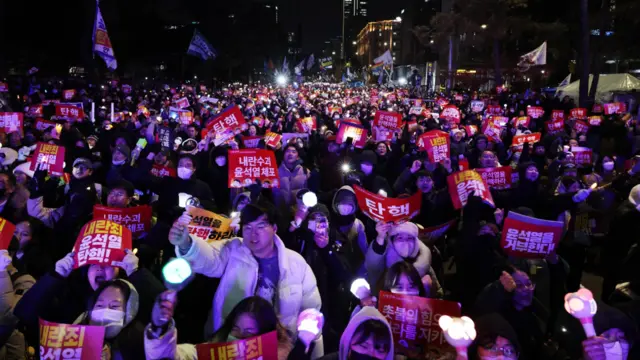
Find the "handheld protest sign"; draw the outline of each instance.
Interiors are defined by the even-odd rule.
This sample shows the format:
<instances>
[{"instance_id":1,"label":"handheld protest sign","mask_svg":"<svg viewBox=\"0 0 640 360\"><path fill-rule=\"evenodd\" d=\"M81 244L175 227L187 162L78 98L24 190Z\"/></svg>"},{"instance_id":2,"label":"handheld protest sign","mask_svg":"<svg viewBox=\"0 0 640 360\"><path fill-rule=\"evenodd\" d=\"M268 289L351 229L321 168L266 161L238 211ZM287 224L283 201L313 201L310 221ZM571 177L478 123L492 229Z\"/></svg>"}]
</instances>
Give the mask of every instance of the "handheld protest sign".
<instances>
[{"instance_id":1,"label":"handheld protest sign","mask_svg":"<svg viewBox=\"0 0 640 360\"><path fill-rule=\"evenodd\" d=\"M16 228L16 226L10 222L3 218L0 218L0 250L4 250L8 249Z\"/></svg>"},{"instance_id":2,"label":"handheld protest sign","mask_svg":"<svg viewBox=\"0 0 640 360\"><path fill-rule=\"evenodd\" d=\"M466 205L469 196L474 195L481 197L483 201L492 207L495 207L495 205L490 191L483 178L475 170L464 170L450 175L446 178L449 186L449 192L455 209L458 210L462 208Z\"/></svg>"},{"instance_id":3,"label":"handheld protest sign","mask_svg":"<svg viewBox=\"0 0 640 360\"><path fill-rule=\"evenodd\" d=\"M113 266L122 261L125 255L125 249L132 249L132 238L131 231L127 228L114 222L106 220L92 220L82 227L73 248L74 258L74 267L78 268L83 266L92 264Z\"/></svg>"},{"instance_id":4,"label":"handheld protest sign","mask_svg":"<svg viewBox=\"0 0 640 360\"><path fill-rule=\"evenodd\" d=\"M197 357L200 360L237 359L246 359L278 360L278 341L276 331L242 340L238 340L230 342L220 343L206 343L196 345Z\"/></svg>"},{"instance_id":5,"label":"handheld protest sign","mask_svg":"<svg viewBox=\"0 0 640 360\"><path fill-rule=\"evenodd\" d=\"M47 170L49 174L56 176L62 176L64 172L64 168L65 148L61 146L41 142L37 143L34 155L31 160L30 171L41 170Z\"/></svg>"},{"instance_id":6,"label":"handheld protest sign","mask_svg":"<svg viewBox=\"0 0 640 360\"><path fill-rule=\"evenodd\" d=\"M146 233L148 233L151 227L152 209L149 205L142 205L133 207L121 208L116 208L99 205L94 205L93 216L94 220L108 220L127 227L131 232L133 237L138 237Z\"/></svg>"},{"instance_id":7,"label":"handheld protest sign","mask_svg":"<svg viewBox=\"0 0 640 360\"><path fill-rule=\"evenodd\" d=\"M187 206L187 211L192 219L188 226L189 234L192 236L210 243L216 241L229 238L233 235L230 227L232 219L217 214L207 210L196 207Z\"/></svg>"},{"instance_id":8,"label":"handheld protest sign","mask_svg":"<svg viewBox=\"0 0 640 360\"><path fill-rule=\"evenodd\" d=\"M101 358L105 332L105 327L101 326L79 325L60 324L39 319L40 336L39 349L41 359L64 359L93 360Z\"/></svg>"},{"instance_id":9,"label":"handheld protest sign","mask_svg":"<svg viewBox=\"0 0 640 360\"><path fill-rule=\"evenodd\" d=\"M380 193L376 194L370 192L359 186L354 185L354 189L359 207L365 215L375 221L394 222L398 223L407 221L414 217L420 212L422 201L422 196L420 192L406 198L391 198L384 196Z\"/></svg>"},{"instance_id":10,"label":"handheld protest sign","mask_svg":"<svg viewBox=\"0 0 640 360\"><path fill-rule=\"evenodd\" d=\"M560 221L552 221L539 219L522 215L514 212L510 212L504 222L501 241L501 247L506 254L511 256L523 258L545 258L547 255L555 250L562 236L564 223Z\"/></svg>"},{"instance_id":11,"label":"handheld protest sign","mask_svg":"<svg viewBox=\"0 0 640 360\"><path fill-rule=\"evenodd\" d=\"M242 150L230 150L228 153L228 180L229 188L239 188L252 185L259 179L262 183L263 187L275 188L279 188L279 176L278 169L274 152L270 150L256 149L244 149Z\"/></svg>"}]
</instances>

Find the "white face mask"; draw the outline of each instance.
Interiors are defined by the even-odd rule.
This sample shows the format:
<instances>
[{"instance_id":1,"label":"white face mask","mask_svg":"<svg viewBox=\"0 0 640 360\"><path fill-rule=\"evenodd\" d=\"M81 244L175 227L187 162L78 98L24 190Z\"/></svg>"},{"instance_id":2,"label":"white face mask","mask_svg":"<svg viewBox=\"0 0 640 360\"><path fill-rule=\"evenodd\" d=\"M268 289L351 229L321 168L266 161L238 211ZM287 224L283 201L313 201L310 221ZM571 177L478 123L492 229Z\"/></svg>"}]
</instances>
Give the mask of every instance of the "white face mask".
<instances>
[{"instance_id":1,"label":"white face mask","mask_svg":"<svg viewBox=\"0 0 640 360\"><path fill-rule=\"evenodd\" d=\"M339 214L344 216L349 215L351 215L354 211L354 206L350 204L340 204L337 206Z\"/></svg>"},{"instance_id":2,"label":"white face mask","mask_svg":"<svg viewBox=\"0 0 640 360\"><path fill-rule=\"evenodd\" d=\"M392 288L391 291L391 293L395 294L404 295L417 296L419 295L419 291L417 289L413 289L405 291L401 290L396 290Z\"/></svg>"},{"instance_id":3,"label":"white face mask","mask_svg":"<svg viewBox=\"0 0 640 360\"><path fill-rule=\"evenodd\" d=\"M410 244L406 242L397 242L399 243L394 243L394 247L396 251L402 258L406 258L410 256L411 248Z\"/></svg>"},{"instance_id":4,"label":"white face mask","mask_svg":"<svg viewBox=\"0 0 640 360\"><path fill-rule=\"evenodd\" d=\"M364 175L370 175L373 169L373 165L361 164L360 167L362 172L366 174Z\"/></svg>"},{"instance_id":5,"label":"white face mask","mask_svg":"<svg viewBox=\"0 0 640 360\"><path fill-rule=\"evenodd\" d=\"M603 165L603 169L607 171L609 171L613 170L614 166L614 163L612 162L604 162Z\"/></svg>"},{"instance_id":6,"label":"white face mask","mask_svg":"<svg viewBox=\"0 0 640 360\"><path fill-rule=\"evenodd\" d=\"M123 165L126 161L127 160L115 161L117 160L112 160L112 164L116 166Z\"/></svg>"},{"instance_id":7,"label":"white face mask","mask_svg":"<svg viewBox=\"0 0 640 360\"><path fill-rule=\"evenodd\" d=\"M221 156L215 158L215 161L218 166L222 167L226 165L226 158Z\"/></svg>"},{"instance_id":8,"label":"white face mask","mask_svg":"<svg viewBox=\"0 0 640 360\"><path fill-rule=\"evenodd\" d=\"M90 321L91 325L105 326L105 338L111 338L117 336L124 326L124 322L125 314L123 311L110 309L108 308L104 308L91 311L90 316Z\"/></svg>"},{"instance_id":9,"label":"white face mask","mask_svg":"<svg viewBox=\"0 0 640 360\"><path fill-rule=\"evenodd\" d=\"M604 352L605 352L606 360L626 360L628 355L629 348L628 343L624 342L616 341L617 342L603 344Z\"/></svg>"},{"instance_id":10,"label":"white face mask","mask_svg":"<svg viewBox=\"0 0 640 360\"><path fill-rule=\"evenodd\" d=\"M190 179L193 173L193 170L187 168L181 167L180 166L177 170L177 173L178 177L184 180L186 180Z\"/></svg>"}]
</instances>

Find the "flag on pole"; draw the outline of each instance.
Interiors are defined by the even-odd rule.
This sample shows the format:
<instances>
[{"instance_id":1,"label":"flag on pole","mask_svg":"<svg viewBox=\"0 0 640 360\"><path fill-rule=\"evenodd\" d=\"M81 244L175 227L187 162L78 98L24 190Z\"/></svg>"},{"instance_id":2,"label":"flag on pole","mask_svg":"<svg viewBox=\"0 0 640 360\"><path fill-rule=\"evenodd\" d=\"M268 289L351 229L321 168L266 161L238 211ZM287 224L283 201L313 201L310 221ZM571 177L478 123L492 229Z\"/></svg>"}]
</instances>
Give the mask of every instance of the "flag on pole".
<instances>
[{"instance_id":1,"label":"flag on pole","mask_svg":"<svg viewBox=\"0 0 640 360\"><path fill-rule=\"evenodd\" d=\"M296 75L301 75L303 70L304 70L305 66L305 59L303 59L299 64L295 66L294 71Z\"/></svg>"},{"instance_id":2,"label":"flag on pole","mask_svg":"<svg viewBox=\"0 0 640 360\"><path fill-rule=\"evenodd\" d=\"M194 34L191 41L188 49L187 54L201 58L202 60L215 59L217 56L217 52L212 46L204 37L201 33L194 29Z\"/></svg>"},{"instance_id":3,"label":"flag on pole","mask_svg":"<svg viewBox=\"0 0 640 360\"><path fill-rule=\"evenodd\" d=\"M285 55L284 60L282 66L282 72L286 72L290 71L288 69L288 62L286 57Z\"/></svg>"},{"instance_id":4,"label":"flag on pole","mask_svg":"<svg viewBox=\"0 0 640 360\"><path fill-rule=\"evenodd\" d=\"M374 64L382 63L384 65L393 65L393 57L389 49L384 54L374 60Z\"/></svg>"},{"instance_id":5,"label":"flag on pole","mask_svg":"<svg viewBox=\"0 0 640 360\"><path fill-rule=\"evenodd\" d=\"M307 62L307 70L310 70L313 66L315 62L314 54L311 54L308 59Z\"/></svg>"},{"instance_id":6,"label":"flag on pole","mask_svg":"<svg viewBox=\"0 0 640 360\"><path fill-rule=\"evenodd\" d=\"M524 68L526 71L530 66L541 65L546 65L547 48L547 44L546 40L543 44L531 52L528 53L521 56L518 65L518 67Z\"/></svg>"},{"instance_id":7,"label":"flag on pole","mask_svg":"<svg viewBox=\"0 0 640 360\"><path fill-rule=\"evenodd\" d=\"M117 61L114 54L113 48L108 35L105 22L102 17L98 2L96 2L96 15L93 34L93 52L96 53L105 61L107 68L113 71L117 68Z\"/></svg>"},{"instance_id":8,"label":"flag on pole","mask_svg":"<svg viewBox=\"0 0 640 360\"><path fill-rule=\"evenodd\" d=\"M569 85L571 81L571 73L557 86L559 87L563 87Z\"/></svg>"}]
</instances>

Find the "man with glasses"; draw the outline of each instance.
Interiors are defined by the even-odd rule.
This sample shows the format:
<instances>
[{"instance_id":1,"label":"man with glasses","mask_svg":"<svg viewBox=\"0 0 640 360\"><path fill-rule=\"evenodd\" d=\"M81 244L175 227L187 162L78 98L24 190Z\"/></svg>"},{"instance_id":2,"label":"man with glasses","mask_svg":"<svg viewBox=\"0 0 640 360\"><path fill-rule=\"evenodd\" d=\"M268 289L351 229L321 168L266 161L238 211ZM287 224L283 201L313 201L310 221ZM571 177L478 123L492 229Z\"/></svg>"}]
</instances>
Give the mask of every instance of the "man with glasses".
<instances>
[{"instance_id":1,"label":"man with glasses","mask_svg":"<svg viewBox=\"0 0 640 360\"><path fill-rule=\"evenodd\" d=\"M286 247L276 233L277 229L275 206L266 204L249 204L242 209L240 227L243 238L238 238L213 244L189 236L187 225L192 218L184 213L173 225L169 233L169 241L176 246L176 254L189 262L193 271L211 277L220 278L220 283L214 297L212 316L213 324L208 323L205 335L209 337L222 326L224 320L241 300L249 296L259 295L272 303L282 323L291 335L296 335L298 315L304 310L311 309L321 310L321 301L314 274L302 256ZM321 336L316 342L313 354L321 355L323 351Z\"/></svg>"}]
</instances>

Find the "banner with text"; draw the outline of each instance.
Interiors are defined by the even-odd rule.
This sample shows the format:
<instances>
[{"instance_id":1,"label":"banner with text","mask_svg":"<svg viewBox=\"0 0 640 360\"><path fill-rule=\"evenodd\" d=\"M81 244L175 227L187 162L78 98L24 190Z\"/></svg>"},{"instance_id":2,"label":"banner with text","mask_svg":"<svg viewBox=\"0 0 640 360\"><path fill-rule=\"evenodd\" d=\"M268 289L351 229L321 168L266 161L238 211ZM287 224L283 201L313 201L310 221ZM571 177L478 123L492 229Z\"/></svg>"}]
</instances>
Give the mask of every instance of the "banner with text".
<instances>
[{"instance_id":1,"label":"banner with text","mask_svg":"<svg viewBox=\"0 0 640 360\"><path fill-rule=\"evenodd\" d=\"M544 258L550 253L555 250L562 236L564 223L560 221L552 221L539 219L519 214L511 211L508 215L504 222L501 241L501 247L507 255L524 258Z\"/></svg>"},{"instance_id":2,"label":"banner with text","mask_svg":"<svg viewBox=\"0 0 640 360\"><path fill-rule=\"evenodd\" d=\"M108 220L124 226L130 230L134 238L137 238L150 231L151 226L152 208L147 205L142 205L133 207L121 208L117 208L99 205L94 205L93 216L93 220Z\"/></svg>"},{"instance_id":3,"label":"banner with text","mask_svg":"<svg viewBox=\"0 0 640 360\"><path fill-rule=\"evenodd\" d=\"M241 360L278 360L278 339L275 331L258 336L236 341L221 343L206 343L196 345L197 358L200 360L230 360L234 359Z\"/></svg>"},{"instance_id":4,"label":"banner with text","mask_svg":"<svg viewBox=\"0 0 640 360\"><path fill-rule=\"evenodd\" d=\"M363 213L375 221L394 222L398 223L409 220L415 216L420 212L422 201L422 194L418 192L410 197L402 198L390 198L377 194L372 193L354 184L354 188L359 206Z\"/></svg>"},{"instance_id":5,"label":"banner with text","mask_svg":"<svg viewBox=\"0 0 640 360\"><path fill-rule=\"evenodd\" d=\"M495 205L490 190L481 176L475 170L465 170L449 175L447 178L449 188L449 192L455 209L460 209L466 205L469 196L474 195L478 196L486 203L495 208Z\"/></svg>"},{"instance_id":6,"label":"banner with text","mask_svg":"<svg viewBox=\"0 0 640 360\"><path fill-rule=\"evenodd\" d=\"M262 186L266 188L279 188L279 177L277 164L274 152L270 150L256 149L244 149L242 150L230 150L228 153L229 170L228 177L228 183L230 188L239 188L251 185L258 179L262 182Z\"/></svg>"},{"instance_id":7,"label":"banner with text","mask_svg":"<svg viewBox=\"0 0 640 360\"><path fill-rule=\"evenodd\" d=\"M101 326L79 325L60 324L39 319L39 323L40 339L39 343L40 359L57 359L90 360L101 359L105 331L105 327Z\"/></svg>"},{"instance_id":8,"label":"banner with text","mask_svg":"<svg viewBox=\"0 0 640 360\"><path fill-rule=\"evenodd\" d=\"M499 189L497 190L507 189L511 188L512 182L512 171L513 169L509 166L502 166L504 167L488 168L476 168L475 170L484 180L487 185L491 189Z\"/></svg>"},{"instance_id":9,"label":"banner with text","mask_svg":"<svg viewBox=\"0 0 640 360\"><path fill-rule=\"evenodd\" d=\"M131 231L127 228L114 222L106 220L92 220L83 226L78 236L72 251L74 252L74 269L89 264L108 265L112 266L114 262L122 261L125 255L125 249L132 249L132 236Z\"/></svg>"},{"instance_id":10,"label":"banner with text","mask_svg":"<svg viewBox=\"0 0 640 360\"><path fill-rule=\"evenodd\" d=\"M233 233L230 229L231 219L225 217L204 209L189 206L187 210L192 219L188 226L189 233L193 236L209 243L225 239L232 238Z\"/></svg>"},{"instance_id":11,"label":"banner with text","mask_svg":"<svg viewBox=\"0 0 640 360\"><path fill-rule=\"evenodd\" d=\"M64 172L65 147L39 142L36 146L34 154L31 160L30 170L35 171L39 163L39 170L47 170L51 175L58 176L62 176Z\"/></svg>"}]
</instances>

